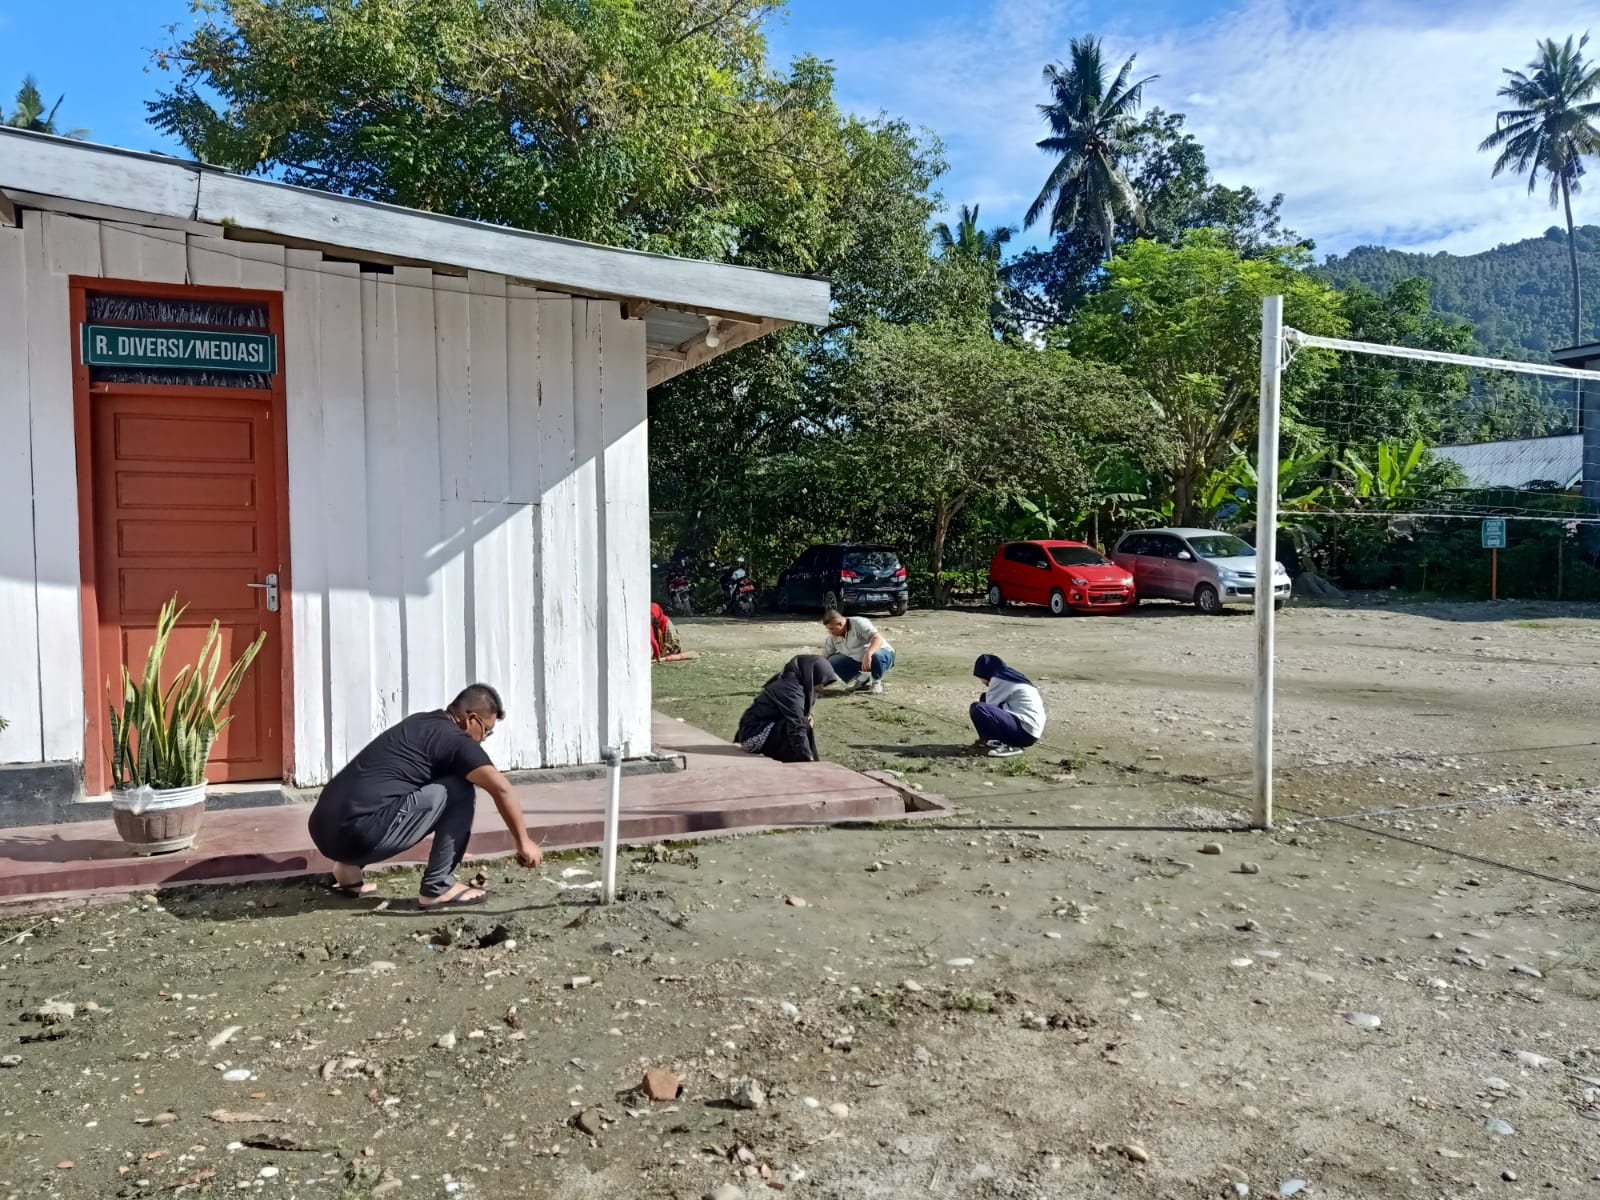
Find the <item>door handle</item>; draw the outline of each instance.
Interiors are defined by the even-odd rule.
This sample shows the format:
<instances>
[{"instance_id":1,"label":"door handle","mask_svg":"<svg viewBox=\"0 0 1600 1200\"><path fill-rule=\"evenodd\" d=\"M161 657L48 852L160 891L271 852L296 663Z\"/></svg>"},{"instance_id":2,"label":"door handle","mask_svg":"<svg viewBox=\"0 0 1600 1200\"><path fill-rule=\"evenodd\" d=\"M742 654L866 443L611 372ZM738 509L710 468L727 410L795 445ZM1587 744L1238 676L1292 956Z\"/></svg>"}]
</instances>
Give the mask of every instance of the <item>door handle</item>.
<instances>
[{"instance_id":1,"label":"door handle","mask_svg":"<svg viewBox=\"0 0 1600 1200\"><path fill-rule=\"evenodd\" d=\"M279 612L279 578L276 572L266 574L265 582L252 582L247 585L249 588L265 590L267 612Z\"/></svg>"}]
</instances>

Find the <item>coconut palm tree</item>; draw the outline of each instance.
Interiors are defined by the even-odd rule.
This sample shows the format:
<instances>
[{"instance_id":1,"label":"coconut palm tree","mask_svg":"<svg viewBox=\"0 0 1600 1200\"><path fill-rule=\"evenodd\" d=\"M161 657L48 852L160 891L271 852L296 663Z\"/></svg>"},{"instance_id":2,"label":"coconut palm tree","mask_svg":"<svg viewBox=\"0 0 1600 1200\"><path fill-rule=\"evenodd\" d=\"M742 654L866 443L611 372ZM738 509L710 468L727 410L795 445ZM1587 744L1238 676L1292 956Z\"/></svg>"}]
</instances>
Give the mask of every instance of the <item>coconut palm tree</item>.
<instances>
[{"instance_id":1,"label":"coconut palm tree","mask_svg":"<svg viewBox=\"0 0 1600 1200\"><path fill-rule=\"evenodd\" d=\"M1092 223L1101 241L1106 260L1113 255L1117 219L1142 223L1142 206L1120 163L1137 152L1135 133L1143 86L1156 76L1129 83L1135 59L1131 55L1108 85L1099 38L1087 37L1070 42L1070 66L1051 64L1042 72L1051 92L1051 102L1038 106L1052 133L1036 145L1059 158L1025 217L1025 224L1031 226L1049 209L1052 233L1069 231L1081 217Z\"/></svg>"},{"instance_id":2,"label":"coconut palm tree","mask_svg":"<svg viewBox=\"0 0 1600 1200\"><path fill-rule=\"evenodd\" d=\"M1014 232L1014 228L1003 226L984 232L979 225L979 205L962 205L954 229L947 223L939 223L934 231L941 253L956 253L998 264L1002 256L1003 248Z\"/></svg>"},{"instance_id":3,"label":"coconut palm tree","mask_svg":"<svg viewBox=\"0 0 1600 1200\"><path fill-rule=\"evenodd\" d=\"M1600 130L1594 122L1600 118L1600 67L1589 64L1582 52L1588 41L1587 33L1575 43L1570 35L1563 44L1549 38L1538 44L1538 54L1524 71L1505 70L1507 81L1496 94L1515 106L1497 114L1496 131L1480 143L1479 151L1499 151L1491 176L1510 171L1527 175L1530 195L1537 187L1542 170L1549 178L1550 205L1564 204L1572 275L1574 344L1583 342L1581 289L1570 196L1579 191L1584 157L1600 153Z\"/></svg>"},{"instance_id":4,"label":"coconut palm tree","mask_svg":"<svg viewBox=\"0 0 1600 1200\"><path fill-rule=\"evenodd\" d=\"M64 93L47 112L35 76L26 75L16 97L16 109L4 122L5 126L81 140L87 136L90 130L83 128L60 130L56 124L56 116L64 99Z\"/></svg>"}]
</instances>

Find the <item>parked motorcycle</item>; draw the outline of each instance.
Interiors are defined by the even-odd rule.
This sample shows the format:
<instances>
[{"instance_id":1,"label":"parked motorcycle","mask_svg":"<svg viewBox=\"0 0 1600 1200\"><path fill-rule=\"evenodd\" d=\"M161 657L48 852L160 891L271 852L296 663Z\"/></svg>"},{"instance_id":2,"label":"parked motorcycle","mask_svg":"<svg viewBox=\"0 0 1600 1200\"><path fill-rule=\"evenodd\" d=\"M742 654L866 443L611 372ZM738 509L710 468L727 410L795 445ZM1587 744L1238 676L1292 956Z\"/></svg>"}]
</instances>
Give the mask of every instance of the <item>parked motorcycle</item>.
<instances>
[{"instance_id":1,"label":"parked motorcycle","mask_svg":"<svg viewBox=\"0 0 1600 1200\"><path fill-rule=\"evenodd\" d=\"M668 597L668 611L675 616L694 616L694 610L690 570L687 561L680 558L668 565L664 580Z\"/></svg>"},{"instance_id":2,"label":"parked motorcycle","mask_svg":"<svg viewBox=\"0 0 1600 1200\"><path fill-rule=\"evenodd\" d=\"M720 574L720 584L727 613L749 617L755 614L756 587L745 566L744 557L739 557L734 564L726 565ZM716 564L712 562L711 567L715 568Z\"/></svg>"}]
</instances>

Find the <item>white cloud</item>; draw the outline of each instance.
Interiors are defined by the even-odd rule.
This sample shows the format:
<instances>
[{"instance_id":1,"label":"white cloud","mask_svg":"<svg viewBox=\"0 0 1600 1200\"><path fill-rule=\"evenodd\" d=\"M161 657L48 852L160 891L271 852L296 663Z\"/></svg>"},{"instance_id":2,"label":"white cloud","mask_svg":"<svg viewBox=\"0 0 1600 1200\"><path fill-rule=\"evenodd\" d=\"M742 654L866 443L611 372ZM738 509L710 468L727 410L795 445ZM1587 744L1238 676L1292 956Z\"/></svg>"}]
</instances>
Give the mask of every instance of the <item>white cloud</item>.
<instances>
[{"instance_id":1,"label":"white cloud","mask_svg":"<svg viewBox=\"0 0 1600 1200\"><path fill-rule=\"evenodd\" d=\"M1490 158L1475 149L1492 127L1502 67L1524 65L1539 38L1584 31L1595 12L1570 0L1481 0L1438 11L1392 0L1347 0L1318 7L1285 0L1247 0L1200 24L1166 28L1163 36L1126 36L1073 0L992 0L985 13L868 43L816 47L837 62L840 98L856 110L891 112L932 128L945 139L952 168L943 185L949 204L981 202L987 217L1018 222L1043 178L1048 163L1032 144L1042 133L1035 105L1044 97L1038 73L1045 63L1063 57L1072 34L1101 28L1112 58L1138 52L1140 71L1160 74L1145 101L1185 111L1220 180L1285 194L1287 223L1331 252L1369 241L1414 249L1468 252L1539 233L1561 217L1516 179L1489 180ZM1600 221L1600 205L1581 201L1576 218Z\"/></svg>"}]
</instances>

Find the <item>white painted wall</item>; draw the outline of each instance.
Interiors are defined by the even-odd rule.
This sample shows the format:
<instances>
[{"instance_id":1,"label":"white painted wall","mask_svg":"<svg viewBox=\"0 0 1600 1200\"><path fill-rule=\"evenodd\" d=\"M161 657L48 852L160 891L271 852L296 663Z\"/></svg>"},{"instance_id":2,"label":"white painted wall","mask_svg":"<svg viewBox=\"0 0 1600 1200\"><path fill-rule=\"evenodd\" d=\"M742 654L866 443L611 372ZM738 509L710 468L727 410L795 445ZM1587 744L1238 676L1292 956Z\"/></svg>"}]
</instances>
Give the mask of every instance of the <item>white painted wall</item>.
<instances>
[{"instance_id":1,"label":"white painted wall","mask_svg":"<svg viewBox=\"0 0 1600 1200\"><path fill-rule=\"evenodd\" d=\"M509 714L489 749L504 769L594 762L603 741L626 743L634 755L650 750L648 502L644 325L623 319L619 304L536 291L487 273L455 277L404 267L381 273L323 259L317 252L29 210L18 228L0 227L0 717L0 763L82 760L84 713L67 275L262 288L284 295L289 493L295 783L322 783L378 731L407 713L441 705L466 683L481 679L501 689Z\"/></svg>"}]
</instances>

